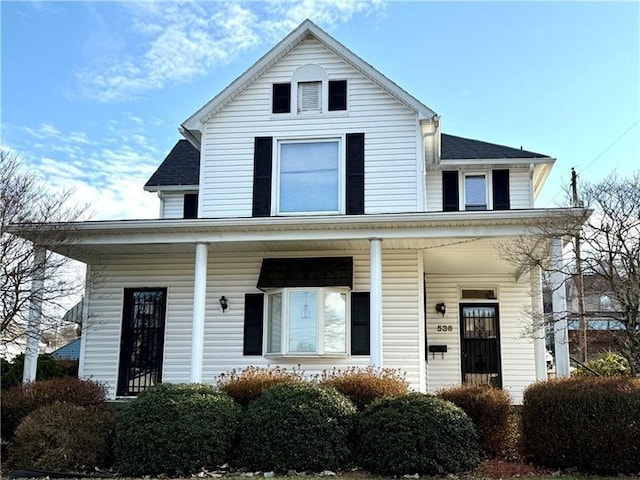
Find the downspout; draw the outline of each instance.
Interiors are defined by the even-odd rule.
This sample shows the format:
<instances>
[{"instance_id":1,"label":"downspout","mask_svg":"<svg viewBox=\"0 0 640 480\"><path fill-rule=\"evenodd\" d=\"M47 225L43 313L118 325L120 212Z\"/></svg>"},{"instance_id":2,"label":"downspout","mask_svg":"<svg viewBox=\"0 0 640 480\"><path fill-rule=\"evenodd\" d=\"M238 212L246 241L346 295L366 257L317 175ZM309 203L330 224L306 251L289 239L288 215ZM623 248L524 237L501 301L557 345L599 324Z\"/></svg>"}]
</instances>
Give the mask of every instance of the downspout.
<instances>
[{"instance_id":1,"label":"downspout","mask_svg":"<svg viewBox=\"0 0 640 480\"><path fill-rule=\"evenodd\" d=\"M532 161L529 166L529 175L530 179L529 188L530 204L529 208L534 208L534 179L535 165Z\"/></svg>"}]
</instances>

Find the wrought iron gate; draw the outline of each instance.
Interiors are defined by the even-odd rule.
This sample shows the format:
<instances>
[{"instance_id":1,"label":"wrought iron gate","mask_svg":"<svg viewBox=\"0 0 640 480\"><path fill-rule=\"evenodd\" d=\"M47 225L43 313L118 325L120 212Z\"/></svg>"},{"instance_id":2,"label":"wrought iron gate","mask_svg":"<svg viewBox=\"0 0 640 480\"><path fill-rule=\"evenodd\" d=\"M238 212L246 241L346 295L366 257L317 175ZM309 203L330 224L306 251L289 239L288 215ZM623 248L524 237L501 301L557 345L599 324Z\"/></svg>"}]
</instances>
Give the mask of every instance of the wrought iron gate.
<instances>
[{"instance_id":1,"label":"wrought iron gate","mask_svg":"<svg viewBox=\"0 0 640 480\"><path fill-rule=\"evenodd\" d=\"M125 289L123 315L119 372L117 396L128 396L137 394L161 381L163 353L166 300L166 288L148 288L144 289Z\"/></svg>"},{"instance_id":2,"label":"wrought iron gate","mask_svg":"<svg viewBox=\"0 0 640 480\"><path fill-rule=\"evenodd\" d=\"M493 385L498 387L502 386L500 359L500 350L498 304L486 304L460 304L462 376L463 382L475 385Z\"/></svg>"}]
</instances>

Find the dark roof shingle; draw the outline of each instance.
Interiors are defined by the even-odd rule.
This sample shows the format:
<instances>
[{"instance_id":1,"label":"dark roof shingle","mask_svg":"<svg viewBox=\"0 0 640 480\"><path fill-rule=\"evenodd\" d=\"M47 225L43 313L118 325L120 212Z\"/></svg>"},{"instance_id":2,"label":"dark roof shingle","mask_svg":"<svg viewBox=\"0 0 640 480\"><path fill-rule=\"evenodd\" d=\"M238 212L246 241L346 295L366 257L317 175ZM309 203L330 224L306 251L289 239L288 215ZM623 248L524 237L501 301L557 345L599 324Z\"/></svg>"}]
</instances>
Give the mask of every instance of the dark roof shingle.
<instances>
[{"instance_id":1,"label":"dark roof shingle","mask_svg":"<svg viewBox=\"0 0 640 480\"><path fill-rule=\"evenodd\" d=\"M198 150L185 139L179 140L156 171L146 183L145 187L153 187L189 185L199 185L199 162L200 156ZM442 133L441 138L441 160L464 159L550 158L546 155L496 144L450 135Z\"/></svg>"},{"instance_id":2,"label":"dark roof shingle","mask_svg":"<svg viewBox=\"0 0 640 480\"><path fill-rule=\"evenodd\" d=\"M199 152L191 143L184 139L178 141L166 157L162 163L146 183L144 187L156 187L178 185L199 185Z\"/></svg>"},{"instance_id":3,"label":"dark roof shingle","mask_svg":"<svg viewBox=\"0 0 640 480\"><path fill-rule=\"evenodd\" d=\"M460 159L494 159L517 158L549 158L547 155L491 143L456 136L442 133L441 138L441 159L445 160Z\"/></svg>"}]
</instances>

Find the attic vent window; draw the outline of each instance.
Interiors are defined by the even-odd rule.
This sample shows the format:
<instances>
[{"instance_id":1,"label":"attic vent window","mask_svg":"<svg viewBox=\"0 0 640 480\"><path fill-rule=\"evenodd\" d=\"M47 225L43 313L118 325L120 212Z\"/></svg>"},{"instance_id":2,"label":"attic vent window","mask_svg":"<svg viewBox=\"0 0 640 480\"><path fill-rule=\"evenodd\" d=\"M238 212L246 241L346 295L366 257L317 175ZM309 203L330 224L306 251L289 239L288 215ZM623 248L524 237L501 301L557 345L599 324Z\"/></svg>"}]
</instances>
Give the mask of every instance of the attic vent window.
<instances>
[{"instance_id":1,"label":"attic vent window","mask_svg":"<svg viewBox=\"0 0 640 480\"><path fill-rule=\"evenodd\" d=\"M321 97L322 99L322 82L318 81L311 82L298 82L298 113L309 112L321 112L322 108Z\"/></svg>"}]
</instances>

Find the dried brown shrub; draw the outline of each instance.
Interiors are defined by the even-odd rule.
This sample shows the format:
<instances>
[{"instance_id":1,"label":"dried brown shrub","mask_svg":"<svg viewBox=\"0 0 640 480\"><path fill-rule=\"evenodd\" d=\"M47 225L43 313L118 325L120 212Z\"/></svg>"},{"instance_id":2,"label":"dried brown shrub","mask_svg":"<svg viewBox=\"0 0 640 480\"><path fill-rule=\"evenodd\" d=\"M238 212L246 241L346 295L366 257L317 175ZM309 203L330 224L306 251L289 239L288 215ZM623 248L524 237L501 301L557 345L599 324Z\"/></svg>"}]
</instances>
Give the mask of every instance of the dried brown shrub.
<instances>
[{"instance_id":1,"label":"dried brown shrub","mask_svg":"<svg viewBox=\"0 0 640 480\"><path fill-rule=\"evenodd\" d=\"M3 391L0 399L1 409L2 439L10 440L23 418L42 406L57 403L68 403L80 406L93 406L103 404L106 398L106 389L104 385L88 380L82 380L71 377L64 377L42 381L38 381L13 387Z\"/></svg>"},{"instance_id":2,"label":"dried brown shrub","mask_svg":"<svg viewBox=\"0 0 640 480\"><path fill-rule=\"evenodd\" d=\"M506 456L513 448L513 437L512 433L514 428L513 409L510 396L507 392L501 389L489 386L461 385L437 391L438 396L453 403L462 409L472 420L479 435L480 444L484 451L494 456Z\"/></svg>"},{"instance_id":3,"label":"dried brown shrub","mask_svg":"<svg viewBox=\"0 0 640 480\"><path fill-rule=\"evenodd\" d=\"M11 468L22 469L33 469L59 471L93 471L95 467L108 467L111 459L113 431L113 419L111 413L100 407L84 407L66 403L42 406L24 418L16 430L14 439L9 446L8 464Z\"/></svg>"},{"instance_id":4,"label":"dried brown shrub","mask_svg":"<svg viewBox=\"0 0 640 480\"><path fill-rule=\"evenodd\" d=\"M240 371L233 370L227 374L222 374L218 377L217 384L218 388L226 393L243 406L247 406L252 401L261 396L264 391L276 385L304 381L304 372L298 369L289 370L277 366L273 367L265 368L250 366Z\"/></svg>"},{"instance_id":5,"label":"dried brown shrub","mask_svg":"<svg viewBox=\"0 0 640 480\"><path fill-rule=\"evenodd\" d=\"M350 367L343 370L335 369L330 372L323 372L319 383L331 386L350 399L359 412L376 399L384 397L396 397L408 393L408 384L403 373L393 369L378 369L371 366L366 367Z\"/></svg>"}]
</instances>

